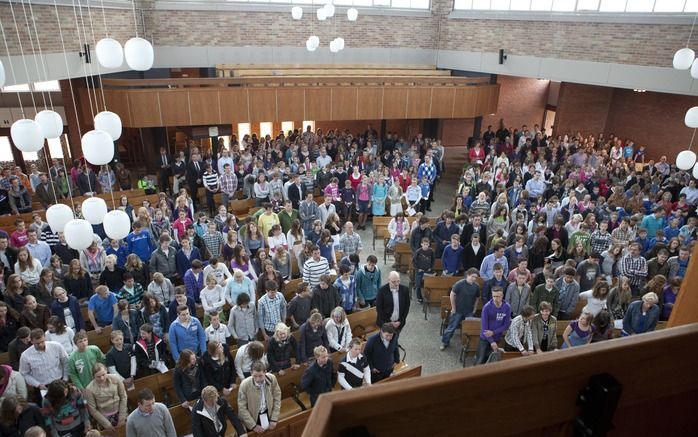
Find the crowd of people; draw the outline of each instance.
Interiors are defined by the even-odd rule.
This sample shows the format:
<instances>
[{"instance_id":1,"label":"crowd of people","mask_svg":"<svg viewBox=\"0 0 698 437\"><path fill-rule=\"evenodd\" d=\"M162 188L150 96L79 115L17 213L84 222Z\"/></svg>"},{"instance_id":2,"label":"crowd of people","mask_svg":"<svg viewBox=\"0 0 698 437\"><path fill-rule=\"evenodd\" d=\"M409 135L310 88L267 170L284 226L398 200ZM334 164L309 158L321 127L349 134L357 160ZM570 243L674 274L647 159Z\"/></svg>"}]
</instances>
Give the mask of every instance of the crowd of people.
<instances>
[{"instance_id":1,"label":"crowd of people","mask_svg":"<svg viewBox=\"0 0 698 437\"><path fill-rule=\"evenodd\" d=\"M10 362L2 368L0 429L9 436L21 436L30 426L39 425L54 436L81 436L92 429L110 430L126 424L127 435L173 435L168 410L147 391L138 394L139 407L128 416L125 391L133 387L135 379L173 369L173 382L181 407L191 409L194 436L224 435L227 419L239 434L275 428L279 416L280 392L275 376L305 365L301 385L314 404L321 393L332 390L336 382L344 389L358 388L388 378L399 359L398 337L406 322L411 298L397 271L383 277L376 255L364 254L363 243L353 224L364 230L368 217L393 214L399 218L393 243L410 237L406 215L429 211L443 152L439 142L418 137L408 144L391 134L380 143L371 127L365 133L294 131L273 139L248 136L220 150L214 159L194 145L172 159L163 148L159 161L159 202L133 206L123 194L117 206L132 219L132 231L124 240L108 239L102 225L93 225L94 241L87 249L77 251L69 247L62 232L54 232L37 212L27 224L19 215L11 232L0 231L1 287L4 301L0 302L0 352L9 352ZM353 336L347 314L375 306L379 331L363 343ZM36 194L44 189L55 194L44 206L60 201L62 191L41 185L56 183L54 175L38 174L39 184L33 187L34 166L27 181L16 172L0 181L22 189ZM240 197L254 200L258 208L240 220L229 210L230 202ZM101 332L110 325L111 347L106 353L90 343L86 330ZM90 166L76 160L76 182L95 176ZM224 398L237 389L238 411L233 413ZM21 213L32 198L10 203L12 213ZM117 188L88 183L86 194ZM334 351L346 355L336 369L329 357ZM295 290L285 290L296 270L300 281L293 281ZM22 408L41 411L41 415L24 416ZM75 205L75 216L81 217L80 204Z\"/></svg>"},{"instance_id":2,"label":"crowd of people","mask_svg":"<svg viewBox=\"0 0 698 437\"><path fill-rule=\"evenodd\" d=\"M173 158L163 147L158 160L158 203L133 205L122 195L118 206L132 218L132 232L123 240L108 239L101 225L94 225L94 244L77 252L36 213L29 224L18 218L14 232L0 232L1 285L4 301L0 303L0 351L10 353L10 364L0 367L0 428L9 436L20 436L33 425L42 426L55 437L70 434L77 437L94 428L109 430L126 424L128 436L149 435L175 437L168 410L147 389L138 394L139 408L127 415L125 390L138 378L173 369L174 384L181 407L192 409L193 436L224 435L228 419L239 434L275 428L279 417L280 391L276 376L305 365L301 386L313 403L336 383L348 390L386 379L399 359L398 340L410 310L410 291L393 270L384 278L374 253L367 254L357 229L364 229L369 216L391 215L387 248L406 242L411 247L416 300L422 302L421 285L425 275L463 276L450 290L452 313L440 343L443 351L462 320L475 315L477 298L483 302L477 365L502 348L527 355L609 339L617 326L625 336L651 331L671 314L696 236L697 182L665 161L646 161L644 148L620 139L577 135L552 138L537 128L487 130L469 151L452 207L428 219L435 187L444 169L441 143L418 135L408 143L389 132L381 141L371 127L357 136L345 131L280 133L276 138L247 136L208 154L193 144ZM380 330L363 345L352 334L346 315L375 305ZM30 178L2 173L1 186L37 194L64 172L59 162L33 186L34 170ZM105 354L89 342L85 329L100 331L111 325L111 349ZM258 207L241 219L230 213L230 202L240 197L253 200ZM579 317L562 332L563 344L557 345L556 321L573 318L580 299L586 302ZM77 181L96 176L79 160L74 167ZM237 413L224 399L237 388ZM336 370L330 357L333 352L347 353ZM11 212L21 212L25 201L12 200ZM91 193L99 184L86 184Z\"/></svg>"},{"instance_id":3,"label":"crowd of people","mask_svg":"<svg viewBox=\"0 0 698 437\"><path fill-rule=\"evenodd\" d=\"M549 138L539 126L509 129L502 126L496 132L490 127L468 152L469 161L463 171L451 210L443 212L441 221L429 235L413 235L414 267L419 274L434 274L434 258L441 256L444 276L463 271L465 277L456 283L450 293L452 314L441 340L441 351L448 347L451 338L463 319L475 316L477 297L482 300L480 341L475 364L485 363L493 352L518 351L525 355L610 339L617 329L623 337L655 330L658 321L669 320L696 241L698 192L695 178L669 164L665 155L655 162L647 157L645 147L615 136L573 134ZM557 345L555 321L573 319L562 332L563 344ZM435 254L429 244L436 240Z\"/></svg>"}]
</instances>

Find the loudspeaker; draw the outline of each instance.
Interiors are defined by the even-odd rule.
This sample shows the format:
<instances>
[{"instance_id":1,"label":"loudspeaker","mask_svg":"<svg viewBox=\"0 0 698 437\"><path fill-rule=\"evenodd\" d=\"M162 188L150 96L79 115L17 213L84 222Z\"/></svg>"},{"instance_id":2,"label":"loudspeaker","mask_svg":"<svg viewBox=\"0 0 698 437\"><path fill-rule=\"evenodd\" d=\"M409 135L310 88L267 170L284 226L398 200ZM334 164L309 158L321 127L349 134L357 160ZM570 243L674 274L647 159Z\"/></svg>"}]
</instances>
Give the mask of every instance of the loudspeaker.
<instances>
[{"instance_id":1,"label":"loudspeaker","mask_svg":"<svg viewBox=\"0 0 698 437\"><path fill-rule=\"evenodd\" d=\"M507 58L507 56L504 52L504 49L500 49L499 52L499 65L504 64L504 62Z\"/></svg>"}]
</instances>

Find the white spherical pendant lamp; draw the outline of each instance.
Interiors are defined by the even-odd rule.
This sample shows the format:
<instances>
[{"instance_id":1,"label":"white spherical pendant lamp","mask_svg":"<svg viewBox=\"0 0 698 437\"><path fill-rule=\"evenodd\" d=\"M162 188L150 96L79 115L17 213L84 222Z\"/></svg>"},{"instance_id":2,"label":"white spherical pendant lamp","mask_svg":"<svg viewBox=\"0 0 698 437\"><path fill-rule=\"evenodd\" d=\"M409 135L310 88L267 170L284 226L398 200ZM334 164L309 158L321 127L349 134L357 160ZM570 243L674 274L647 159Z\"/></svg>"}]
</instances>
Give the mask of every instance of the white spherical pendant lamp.
<instances>
[{"instance_id":1,"label":"white spherical pendant lamp","mask_svg":"<svg viewBox=\"0 0 698 437\"><path fill-rule=\"evenodd\" d=\"M94 125L96 130L101 130L107 132L111 137L114 142L119 139L122 133L122 123L120 117L115 113L108 111L102 111L95 116L94 121Z\"/></svg>"},{"instance_id":2,"label":"white spherical pendant lamp","mask_svg":"<svg viewBox=\"0 0 698 437\"><path fill-rule=\"evenodd\" d=\"M318 21L325 21L327 17L326 11L324 7L317 9L316 13Z\"/></svg>"},{"instance_id":3,"label":"white spherical pendant lamp","mask_svg":"<svg viewBox=\"0 0 698 437\"><path fill-rule=\"evenodd\" d=\"M676 161L676 166L681 170L689 170L693 167L696 162L696 153L690 150L685 150L680 152L677 156Z\"/></svg>"},{"instance_id":4,"label":"white spherical pendant lamp","mask_svg":"<svg viewBox=\"0 0 698 437\"><path fill-rule=\"evenodd\" d=\"M320 43L319 37L314 35L312 36L310 36L308 40L313 48L313 50L315 50L319 47Z\"/></svg>"},{"instance_id":5,"label":"white spherical pendant lamp","mask_svg":"<svg viewBox=\"0 0 698 437\"><path fill-rule=\"evenodd\" d=\"M154 61L154 53L153 48L150 42L142 38L134 37L127 41L124 47L124 56L129 67L134 70L141 71L149 70L152 66Z\"/></svg>"},{"instance_id":6,"label":"white spherical pendant lamp","mask_svg":"<svg viewBox=\"0 0 698 437\"><path fill-rule=\"evenodd\" d=\"M102 198L96 197L91 197L82 202L82 211L84 219L88 221L91 224L95 225L103 223L105 217L108 211L106 203Z\"/></svg>"},{"instance_id":7,"label":"white spherical pendant lamp","mask_svg":"<svg viewBox=\"0 0 698 437\"><path fill-rule=\"evenodd\" d=\"M306 47L307 51L308 51L312 52L316 50L316 47L313 46L311 41L309 40L307 40L306 43Z\"/></svg>"},{"instance_id":8,"label":"white spherical pendant lamp","mask_svg":"<svg viewBox=\"0 0 698 437\"><path fill-rule=\"evenodd\" d=\"M339 51L343 50L345 46L345 42L343 38L341 37L337 37L335 40Z\"/></svg>"},{"instance_id":9,"label":"white spherical pendant lamp","mask_svg":"<svg viewBox=\"0 0 698 437\"><path fill-rule=\"evenodd\" d=\"M358 17L358 10L355 8L349 8L347 11L347 19L350 21L356 21Z\"/></svg>"},{"instance_id":10,"label":"white spherical pendant lamp","mask_svg":"<svg viewBox=\"0 0 698 437\"><path fill-rule=\"evenodd\" d=\"M299 20L301 19L303 14L303 10L301 7L297 6L296 6L291 9L292 17L295 20Z\"/></svg>"},{"instance_id":11,"label":"white spherical pendant lamp","mask_svg":"<svg viewBox=\"0 0 698 437\"><path fill-rule=\"evenodd\" d=\"M106 131L100 130L92 130L83 135L82 140L82 151L87 162L94 165L105 165L112 161L114 157L114 144L112 138Z\"/></svg>"},{"instance_id":12,"label":"white spherical pendant lamp","mask_svg":"<svg viewBox=\"0 0 698 437\"><path fill-rule=\"evenodd\" d=\"M104 217L103 225L106 235L110 238L119 240L125 238L130 233L131 225L128 215L123 210L111 210Z\"/></svg>"},{"instance_id":13,"label":"white spherical pendant lamp","mask_svg":"<svg viewBox=\"0 0 698 437\"><path fill-rule=\"evenodd\" d=\"M11 137L13 142L20 151L27 152L37 152L43 148L44 144L44 138L40 124L33 120L24 118L14 122L11 127Z\"/></svg>"},{"instance_id":14,"label":"white spherical pendant lamp","mask_svg":"<svg viewBox=\"0 0 698 437\"><path fill-rule=\"evenodd\" d=\"M690 74L693 79L698 79L698 60L694 60L694 62L693 62L690 70Z\"/></svg>"},{"instance_id":15,"label":"white spherical pendant lamp","mask_svg":"<svg viewBox=\"0 0 698 437\"><path fill-rule=\"evenodd\" d=\"M4 86L6 78L5 70L2 61L0 61L0 87Z\"/></svg>"},{"instance_id":16,"label":"white spherical pendant lamp","mask_svg":"<svg viewBox=\"0 0 698 437\"><path fill-rule=\"evenodd\" d=\"M692 128L698 128L698 106L694 107L693 107L688 110L685 116L685 123L687 127Z\"/></svg>"},{"instance_id":17,"label":"white spherical pendant lamp","mask_svg":"<svg viewBox=\"0 0 698 437\"><path fill-rule=\"evenodd\" d=\"M692 49L688 48L682 48L675 53L673 59L673 68L679 70L688 70L691 66L695 58L695 53Z\"/></svg>"},{"instance_id":18,"label":"white spherical pendant lamp","mask_svg":"<svg viewBox=\"0 0 698 437\"><path fill-rule=\"evenodd\" d=\"M336 40L332 40L329 45L330 50L332 53L336 53L339 51Z\"/></svg>"},{"instance_id":19,"label":"white spherical pendant lamp","mask_svg":"<svg viewBox=\"0 0 698 437\"><path fill-rule=\"evenodd\" d=\"M697 164L693 167L693 171L692 174L695 179L698 179L698 164Z\"/></svg>"},{"instance_id":20,"label":"white spherical pendant lamp","mask_svg":"<svg viewBox=\"0 0 698 437\"><path fill-rule=\"evenodd\" d=\"M119 42L112 38L102 38L96 45L96 53L99 64L106 68L118 68L123 64L124 56L123 48Z\"/></svg>"},{"instance_id":21,"label":"white spherical pendant lamp","mask_svg":"<svg viewBox=\"0 0 698 437\"><path fill-rule=\"evenodd\" d=\"M331 3L327 3L324 7L326 16L329 18L329 17L333 17L335 14L335 6Z\"/></svg>"},{"instance_id":22,"label":"white spherical pendant lamp","mask_svg":"<svg viewBox=\"0 0 698 437\"><path fill-rule=\"evenodd\" d=\"M92 227L88 221L80 219L74 219L66 223L64 230L65 239L68 246L76 250L83 250L89 247L93 242L94 235Z\"/></svg>"},{"instance_id":23,"label":"white spherical pendant lamp","mask_svg":"<svg viewBox=\"0 0 698 437\"><path fill-rule=\"evenodd\" d=\"M63 132L63 121L61 117L57 112L50 110L42 110L36 114L35 121L40 125L43 137L47 139L59 138Z\"/></svg>"},{"instance_id":24,"label":"white spherical pendant lamp","mask_svg":"<svg viewBox=\"0 0 698 437\"><path fill-rule=\"evenodd\" d=\"M49 207L46 211L46 218L50 227L53 232L63 232L66 224L74 218L73 210L65 204L59 203Z\"/></svg>"}]
</instances>

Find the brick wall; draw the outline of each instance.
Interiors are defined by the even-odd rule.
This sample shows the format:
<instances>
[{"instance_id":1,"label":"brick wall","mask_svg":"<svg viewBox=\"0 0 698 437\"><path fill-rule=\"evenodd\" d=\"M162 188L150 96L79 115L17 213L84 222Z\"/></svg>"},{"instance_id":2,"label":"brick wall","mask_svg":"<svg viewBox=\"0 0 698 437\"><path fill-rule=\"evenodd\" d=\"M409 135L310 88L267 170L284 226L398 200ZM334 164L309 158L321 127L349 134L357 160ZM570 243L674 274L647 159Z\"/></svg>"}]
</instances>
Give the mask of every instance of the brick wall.
<instances>
[{"instance_id":1,"label":"brick wall","mask_svg":"<svg viewBox=\"0 0 698 437\"><path fill-rule=\"evenodd\" d=\"M637 93L631 90L615 89L613 96L606 125L606 132L618 135L622 138L634 139L638 143L647 145L648 157L656 159L665 154L673 162L677 154L688 147L693 131L684 125L684 117L687 110L693 106L698 106L698 97L651 92ZM698 141L695 141L693 151L698 150Z\"/></svg>"},{"instance_id":2,"label":"brick wall","mask_svg":"<svg viewBox=\"0 0 698 437\"><path fill-rule=\"evenodd\" d=\"M500 75L496 81L501 84L497 114L484 116L482 124L483 131L491 124L495 130L498 128L500 119L503 118L507 127L519 128L524 124L532 128L534 124L542 124L547 98L549 81Z\"/></svg>"},{"instance_id":3,"label":"brick wall","mask_svg":"<svg viewBox=\"0 0 698 437\"><path fill-rule=\"evenodd\" d=\"M566 82L561 84L559 95L554 131L555 135L575 132L579 131L586 134L592 133L597 134L604 131L614 90L613 88L576 84Z\"/></svg>"},{"instance_id":4,"label":"brick wall","mask_svg":"<svg viewBox=\"0 0 698 437\"><path fill-rule=\"evenodd\" d=\"M581 132L586 135L592 133L596 135L600 132L617 135L624 139L633 139L636 143L646 145L648 158L656 159L665 154L672 162L678 153L688 147L693 131L685 126L684 117L687 110L694 106L698 106L698 97L653 92L639 93L630 90L566 83L562 83L556 116L556 133L568 133Z\"/></svg>"}]
</instances>

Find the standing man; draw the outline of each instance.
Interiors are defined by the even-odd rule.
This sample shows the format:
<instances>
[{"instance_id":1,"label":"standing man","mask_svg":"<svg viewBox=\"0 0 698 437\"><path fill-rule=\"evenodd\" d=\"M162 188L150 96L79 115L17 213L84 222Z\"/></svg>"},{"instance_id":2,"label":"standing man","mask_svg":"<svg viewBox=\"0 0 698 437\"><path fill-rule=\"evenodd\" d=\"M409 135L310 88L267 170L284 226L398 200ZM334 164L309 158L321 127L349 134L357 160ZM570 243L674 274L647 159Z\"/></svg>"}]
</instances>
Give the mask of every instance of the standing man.
<instances>
[{"instance_id":1,"label":"standing man","mask_svg":"<svg viewBox=\"0 0 698 437\"><path fill-rule=\"evenodd\" d=\"M400 362L398 344L398 337L394 326L390 323L381 324L381 329L379 333L375 334L368 339L364 348L364 355L371 370L371 382L375 383L388 377L392 374L394 365Z\"/></svg>"},{"instance_id":2,"label":"standing man","mask_svg":"<svg viewBox=\"0 0 698 437\"><path fill-rule=\"evenodd\" d=\"M306 189L305 185L301 182L301 178L299 174L295 174L291 176L292 184L288 188L288 198L292 203L293 209L298 209L301 201L306 198Z\"/></svg>"},{"instance_id":3,"label":"standing man","mask_svg":"<svg viewBox=\"0 0 698 437\"><path fill-rule=\"evenodd\" d=\"M204 187L206 191L206 196L208 209L211 216L215 215L215 203L214 196L220 189L220 182L218 173L214 170L212 164L209 163L205 165L205 171L202 177Z\"/></svg>"},{"instance_id":4,"label":"standing man","mask_svg":"<svg viewBox=\"0 0 698 437\"><path fill-rule=\"evenodd\" d=\"M620 275L628 277L633 297L636 297L640 295L640 291L644 286L646 281L648 268L647 267L647 261L641 255L641 248L640 244L636 242L631 242L628 247L628 253L620 259L619 270Z\"/></svg>"},{"instance_id":5,"label":"standing man","mask_svg":"<svg viewBox=\"0 0 698 437\"><path fill-rule=\"evenodd\" d=\"M420 181L424 179L428 180L429 186L429 202L433 201L433 195L436 177L437 177L437 167L433 164L431 155L428 152L425 156L425 161L419 165L418 170L417 176ZM431 207L426 210L431 211Z\"/></svg>"},{"instance_id":6,"label":"standing man","mask_svg":"<svg viewBox=\"0 0 698 437\"><path fill-rule=\"evenodd\" d=\"M172 418L168 409L164 404L155 401L153 392L149 388L145 388L138 393L138 407L128 416L126 428L126 437L177 437L177 435Z\"/></svg>"},{"instance_id":7,"label":"standing man","mask_svg":"<svg viewBox=\"0 0 698 437\"><path fill-rule=\"evenodd\" d=\"M339 250L342 250L344 255L348 256L352 254L360 255L362 250L362 244L361 239L359 234L354 232L353 224L351 221L347 221L344 227L346 232L339 238Z\"/></svg>"},{"instance_id":8,"label":"standing man","mask_svg":"<svg viewBox=\"0 0 698 437\"><path fill-rule=\"evenodd\" d=\"M299 212L293 208L293 204L291 200L286 200L284 203L284 207L277 215L284 235L288 233L294 220L300 220Z\"/></svg>"},{"instance_id":9,"label":"standing man","mask_svg":"<svg viewBox=\"0 0 698 437\"><path fill-rule=\"evenodd\" d=\"M171 169L172 159L168 155L167 151L165 147L161 147L158 161L159 169L159 187L162 192L170 192L169 178L172 174L172 167Z\"/></svg>"},{"instance_id":10,"label":"standing man","mask_svg":"<svg viewBox=\"0 0 698 437\"><path fill-rule=\"evenodd\" d=\"M281 390L276 378L273 374L267 373L265 364L259 360L252 364L251 371L251 376L243 380L240 385L237 398L238 410L238 416L247 429L256 433L262 433L268 429L273 430L276 426L279 420L281 404Z\"/></svg>"},{"instance_id":11,"label":"standing man","mask_svg":"<svg viewBox=\"0 0 698 437\"><path fill-rule=\"evenodd\" d=\"M508 259L504 256L505 248L502 243L497 243L493 248L493 252L485 257L484 258L480 268L480 275L484 281L489 281L494 275L494 265L499 263L502 267L504 276L507 277L509 270Z\"/></svg>"},{"instance_id":12,"label":"standing man","mask_svg":"<svg viewBox=\"0 0 698 437\"><path fill-rule=\"evenodd\" d=\"M40 262L43 267L48 267L50 260L52 254L49 246L46 242L39 240L37 234L37 230L31 227L27 232L28 241L25 247L27 248L32 257Z\"/></svg>"},{"instance_id":13,"label":"standing man","mask_svg":"<svg viewBox=\"0 0 698 437\"><path fill-rule=\"evenodd\" d=\"M169 332L170 351L175 362L179 360L179 357L182 350L187 349L192 350L199 358L206 349L206 336L205 331L198 319L191 317L188 305L179 305L177 308L177 319L170 325Z\"/></svg>"},{"instance_id":14,"label":"standing man","mask_svg":"<svg viewBox=\"0 0 698 437\"><path fill-rule=\"evenodd\" d=\"M220 177L220 186L222 194L222 203L225 207L227 211L230 200L234 199L237 188L238 182L237 177L232 170L232 165L226 162L223 166L223 171ZM219 163L220 166L220 160Z\"/></svg>"},{"instance_id":15,"label":"standing man","mask_svg":"<svg viewBox=\"0 0 698 437\"><path fill-rule=\"evenodd\" d=\"M492 288L492 299L484 305L482 310L480 340L474 365L485 364L491 353L499 351L498 342L509 327L511 319L511 308L504 300L504 290L498 287Z\"/></svg>"},{"instance_id":16,"label":"standing man","mask_svg":"<svg viewBox=\"0 0 698 437\"><path fill-rule=\"evenodd\" d=\"M23 352L20 358L19 371L24 378L28 386L36 389L37 399L40 401L41 397L38 390L46 390L49 383L59 379L66 381L68 380L68 356L62 345L56 342L50 341L46 341L44 333L39 327L30 332L30 340L33 345Z\"/></svg>"},{"instance_id":17,"label":"standing man","mask_svg":"<svg viewBox=\"0 0 698 437\"><path fill-rule=\"evenodd\" d=\"M406 322L406 318L409 312L410 300L408 287L400 284L400 278L399 273L395 271L390 271L388 279L388 283L379 289L376 300L377 319L376 323L378 327L386 323L390 323L395 329L398 335L404 327Z\"/></svg>"},{"instance_id":18,"label":"standing man","mask_svg":"<svg viewBox=\"0 0 698 437\"><path fill-rule=\"evenodd\" d=\"M186 167L186 181L189 188L191 198L194 209L197 210L198 190L202 183L204 168L201 162L198 154L194 153Z\"/></svg>"},{"instance_id":19,"label":"standing man","mask_svg":"<svg viewBox=\"0 0 698 437\"><path fill-rule=\"evenodd\" d=\"M448 326L443 333L440 349L442 352L448 346L453 335L456 329L460 326L463 319L473 316L475 303L481 292L480 288L476 281L479 274L477 268L471 268L465 273L465 278L460 280L454 284L449 295L451 304L452 312L450 317Z\"/></svg>"},{"instance_id":20,"label":"standing man","mask_svg":"<svg viewBox=\"0 0 698 437\"><path fill-rule=\"evenodd\" d=\"M311 251L312 255L303 265L302 272L303 281L307 283L309 288L312 289L319 284L321 275L329 274L329 261L320 255L320 248L316 245L314 245Z\"/></svg>"}]
</instances>

